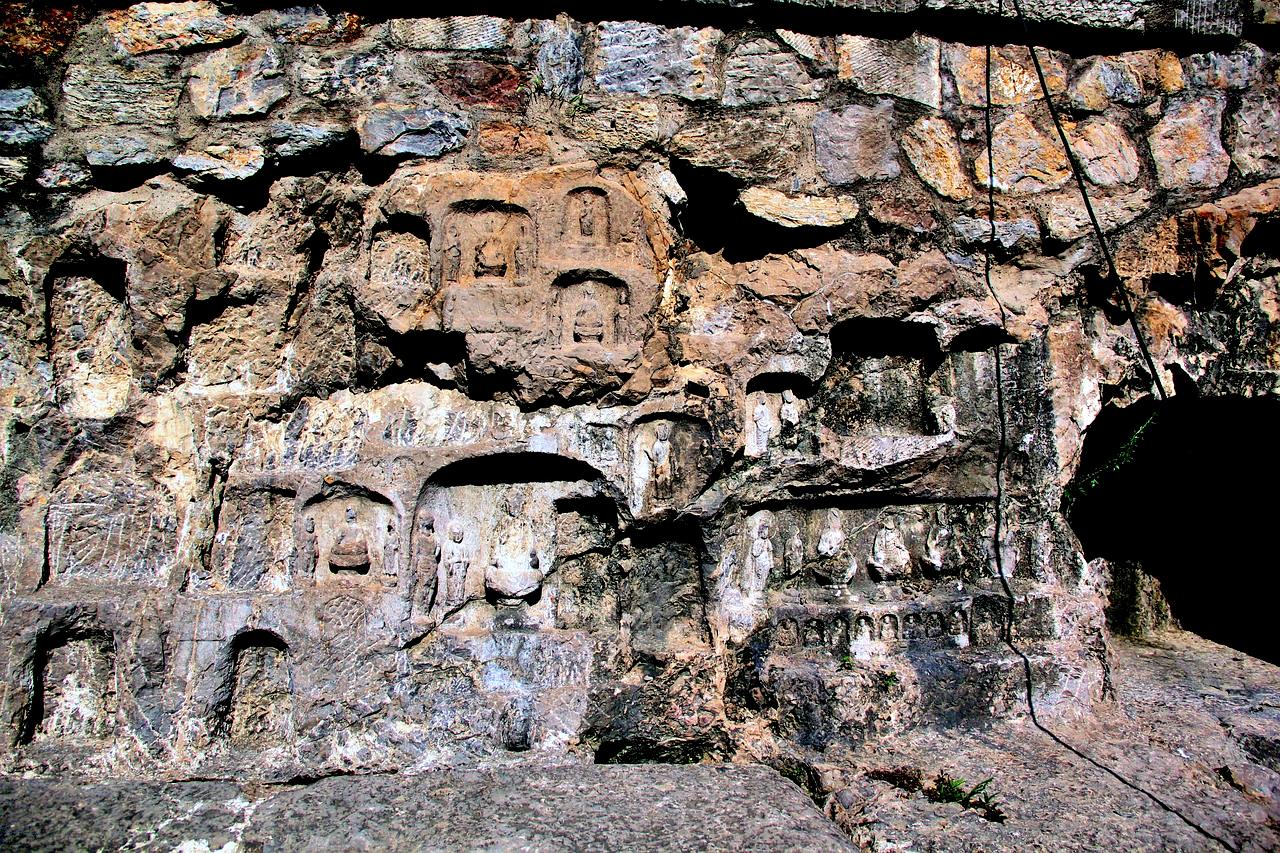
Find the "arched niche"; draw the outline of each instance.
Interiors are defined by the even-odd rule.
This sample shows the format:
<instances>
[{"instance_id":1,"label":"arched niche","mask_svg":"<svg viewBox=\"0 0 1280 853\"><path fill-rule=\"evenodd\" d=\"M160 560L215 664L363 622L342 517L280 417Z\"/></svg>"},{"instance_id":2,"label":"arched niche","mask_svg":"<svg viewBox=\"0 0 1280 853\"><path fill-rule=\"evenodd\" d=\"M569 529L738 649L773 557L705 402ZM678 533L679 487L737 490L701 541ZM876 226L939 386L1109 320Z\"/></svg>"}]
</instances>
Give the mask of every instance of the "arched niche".
<instances>
[{"instance_id":1,"label":"arched niche","mask_svg":"<svg viewBox=\"0 0 1280 853\"><path fill-rule=\"evenodd\" d=\"M525 284L531 279L536 256L536 238L533 222L526 208L502 201L487 199L471 199L453 203L443 219L440 249L443 284L502 283Z\"/></svg>"},{"instance_id":2,"label":"arched niche","mask_svg":"<svg viewBox=\"0 0 1280 853\"><path fill-rule=\"evenodd\" d=\"M50 631L39 637L31 664L32 689L19 739L26 743L52 742L65 744L98 743L112 739L117 732L120 685L116 669L116 656L113 637L106 630L89 629L70 632Z\"/></svg>"},{"instance_id":3,"label":"arched niche","mask_svg":"<svg viewBox=\"0 0 1280 853\"><path fill-rule=\"evenodd\" d=\"M630 296L628 285L618 277L600 270L578 270L560 275L554 282L553 297L553 321L559 333L560 349L571 351L607 350L635 337L628 328Z\"/></svg>"},{"instance_id":4,"label":"arched niche","mask_svg":"<svg viewBox=\"0 0 1280 853\"><path fill-rule=\"evenodd\" d=\"M565 195L561 233L561 238L570 243L591 246L608 246L614 237L611 230L614 218L608 192L602 188L594 186L582 186L571 190Z\"/></svg>"},{"instance_id":5,"label":"arched niche","mask_svg":"<svg viewBox=\"0 0 1280 853\"><path fill-rule=\"evenodd\" d=\"M338 483L305 502L300 521L298 555L301 573L312 577L318 586L385 583L398 575L401 562L398 513L390 501L378 492Z\"/></svg>"},{"instance_id":6,"label":"arched niche","mask_svg":"<svg viewBox=\"0 0 1280 853\"><path fill-rule=\"evenodd\" d=\"M765 456L773 447L781 446L791 450L797 449L801 444L802 419L808 408L807 398L813 393L813 382L806 376L799 373L777 371L757 374L747 382L744 430L744 451L746 456L757 457Z\"/></svg>"},{"instance_id":7,"label":"arched niche","mask_svg":"<svg viewBox=\"0 0 1280 853\"><path fill-rule=\"evenodd\" d=\"M695 498L705 486L712 465L711 456L712 450L710 428L702 419L680 412L652 412L638 419L631 425L629 447L630 485L629 502L633 516L649 515L679 508Z\"/></svg>"},{"instance_id":8,"label":"arched niche","mask_svg":"<svg viewBox=\"0 0 1280 853\"><path fill-rule=\"evenodd\" d=\"M603 496L603 475L585 462L549 453L502 453L464 459L447 465L428 478L414 515L412 562L420 584L434 578L434 599L438 606L453 607L482 596L503 604L513 604L522 599L535 600L543 578L554 566L559 555L557 541L561 508L581 499Z\"/></svg>"},{"instance_id":9,"label":"arched niche","mask_svg":"<svg viewBox=\"0 0 1280 853\"><path fill-rule=\"evenodd\" d=\"M213 729L216 734L238 748L265 749L285 744L292 738L293 726L294 688L288 644L277 634L269 630L251 629L242 631L232 638L226 651L225 674L214 709L215 717Z\"/></svg>"}]
</instances>

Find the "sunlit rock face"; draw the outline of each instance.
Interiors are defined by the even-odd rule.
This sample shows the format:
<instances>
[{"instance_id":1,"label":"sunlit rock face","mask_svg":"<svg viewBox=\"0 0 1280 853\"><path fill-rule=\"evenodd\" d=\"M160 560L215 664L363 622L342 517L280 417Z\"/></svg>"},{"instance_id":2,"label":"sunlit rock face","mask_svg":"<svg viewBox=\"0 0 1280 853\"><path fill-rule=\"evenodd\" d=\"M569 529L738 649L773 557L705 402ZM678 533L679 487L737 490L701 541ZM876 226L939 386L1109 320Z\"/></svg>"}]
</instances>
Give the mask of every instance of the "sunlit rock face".
<instances>
[{"instance_id":1,"label":"sunlit rock face","mask_svg":"<svg viewBox=\"0 0 1280 853\"><path fill-rule=\"evenodd\" d=\"M1039 50L1051 96L1072 109L1066 127L1159 376L1151 376L1117 293L1105 287L1092 230L1025 46L1001 45L991 55L992 140L985 139L986 53L916 15L912 36L761 29L729 14L689 21L516 19L477 15L372 21L348 10L150 2L92 15L44 65L0 64L0 451L0 759L5 769L174 779L254 776L274 780L512 761L516 755L619 762L747 758L795 767L913 727L1026 713L1025 652L1042 715L1088 715L1106 696L1103 565L1086 562L1060 508L1088 427L1103 409L1194 383L1204 395L1274 396L1280 369L1274 228L1280 196L1274 55L1243 42L1232 16L1157 14L1146 4L1025 3L1034 20L1111 28L1108 44L1136 43L1110 57ZM1163 31L1180 46L1211 34L1213 51L1180 56L1159 46Z\"/></svg>"}]
</instances>

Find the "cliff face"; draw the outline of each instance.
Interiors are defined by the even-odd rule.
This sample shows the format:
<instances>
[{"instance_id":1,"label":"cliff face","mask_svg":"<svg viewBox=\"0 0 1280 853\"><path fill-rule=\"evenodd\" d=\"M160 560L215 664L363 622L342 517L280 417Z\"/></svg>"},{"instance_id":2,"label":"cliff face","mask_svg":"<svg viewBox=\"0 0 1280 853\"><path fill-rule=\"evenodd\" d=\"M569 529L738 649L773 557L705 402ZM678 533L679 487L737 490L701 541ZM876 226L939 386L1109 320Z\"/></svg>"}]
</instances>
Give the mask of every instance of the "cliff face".
<instances>
[{"instance_id":1,"label":"cliff face","mask_svg":"<svg viewBox=\"0 0 1280 853\"><path fill-rule=\"evenodd\" d=\"M1085 561L1059 507L1098 412L1193 383L1205 395L1275 395L1280 304L1272 221L1280 201L1277 57L1238 36L1276 11L1196 4L1027 4L1043 74L1126 290L1111 285L1033 62L1010 15L976 4L859 4L858 15L773 4L739 10L681 3L653 21L478 16L386 20L351 11L186 2L29 15L12 28L0 108L0 434L0 753L6 769L143 777L288 779L506 760L513 751L611 761L753 758L792 768L919 725L1026 713L1023 651L1040 715L1089 715L1107 693L1103 566ZM1084 25L1103 28L1109 55L1093 55Z\"/></svg>"}]
</instances>

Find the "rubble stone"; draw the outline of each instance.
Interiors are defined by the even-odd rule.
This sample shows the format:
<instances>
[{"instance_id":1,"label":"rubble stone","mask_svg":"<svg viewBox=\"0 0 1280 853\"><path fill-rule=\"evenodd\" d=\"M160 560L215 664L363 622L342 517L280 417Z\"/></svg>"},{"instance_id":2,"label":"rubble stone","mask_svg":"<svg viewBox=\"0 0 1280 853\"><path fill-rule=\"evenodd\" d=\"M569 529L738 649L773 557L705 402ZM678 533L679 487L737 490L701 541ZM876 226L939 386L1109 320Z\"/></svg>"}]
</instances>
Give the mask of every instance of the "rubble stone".
<instances>
[{"instance_id":1,"label":"rubble stone","mask_svg":"<svg viewBox=\"0 0 1280 853\"><path fill-rule=\"evenodd\" d=\"M442 18L402 18L389 21L389 31L393 42L404 47L426 50L499 50L506 46L511 34L511 22L506 19L490 16L477 15Z\"/></svg>"},{"instance_id":2,"label":"rubble stone","mask_svg":"<svg viewBox=\"0 0 1280 853\"><path fill-rule=\"evenodd\" d=\"M974 192L965 170L955 131L944 118L925 117L917 120L903 133L902 148L916 172L925 183L941 195L954 200L962 200L970 197Z\"/></svg>"},{"instance_id":3,"label":"rubble stone","mask_svg":"<svg viewBox=\"0 0 1280 853\"><path fill-rule=\"evenodd\" d=\"M989 179L1001 193L1024 194L1041 192L1061 186L1070 178L1070 166L1060 144L1041 132L1025 113L1016 112L993 127L992 156L994 175L989 177L987 157L983 155L975 159L974 168L978 183L985 186Z\"/></svg>"},{"instance_id":4,"label":"rubble stone","mask_svg":"<svg viewBox=\"0 0 1280 853\"><path fill-rule=\"evenodd\" d=\"M886 99L871 108L855 105L836 111L821 111L815 119L813 132L816 158L823 177L832 185L846 185L862 180L879 180L896 177L900 172L895 131L893 103Z\"/></svg>"},{"instance_id":5,"label":"rubble stone","mask_svg":"<svg viewBox=\"0 0 1280 853\"><path fill-rule=\"evenodd\" d=\"M202 0L195 2L147 2L135 4L126 9L110 13L105 18L105 23L117 46L129 54L141 54L162 51L174 51L196 47L216 45L233 40L243 33L236 21L223 16L215 3Z\"/></svg>"},{"instance_id":6,"label":"rubble stone","mask_svg":"<svg viewBox=\"0 0 1280 853\"><path fill-rule=\"evenodd\" d=\"M860 90L873 94L884 94L911 100L936 109L941 108L940 43L931 37L915 35L907 39L898 41L855 36L842 36L837 39L840 79L850 81Z\"/></svg>"},{"instance_id":7,"label":"rubble stone","mask_svg":"<svg viewBox=\"0 0 1280 853\"><path fill-rule=\"evenodd\" d=\"M999 106L1013 106L1026 104L1043 99L1043 91L1026 47L998 47L992 51L991 89L991 104ZM949 46L946 52L947 63L955 79L957 91L962 103L973 106L986 105L986 49L982 47ZM1045 73L1046 83L1051 93L1058 94L1067 89L1066 71L1061 58L1052 52L1040 49L1037 53Z\"/></svg>"},{"instance_id":8,"label":"rubble stone","mask_svg":"<svg viewBox=\"0 0 1280 853\"><path fill-rule=\"evenodd\" d=\"M1208 96L1171 103L1163 116L1150 133L1148 139L1159 182L1162 187L1176 189L1217 187L1226 179L1231 160L1221 143L1221 127L1225 103L1220 97Z\"/></svg>"},{"instance_id":9,"label":"rubble stone","mask_svg":"<svg viewBox=\"0 0 1280 853\"><path fill-rule=\"evenodd\" d=\"M855 199L843 196L831 198L811 196L796 197L765 188L754 187L744 190L740 195L740 200L748 212L764 220L788 227L814 226L819 227L830 227L844 224L856 218L860 209Z\"/></svg>"},{"instance_id":10,"label":"rubble stone","mask_svg":"<svg viewBox=\"0 0 1280 853\"><path fill-rule=\"evenodd\" d=\"M1133 143L1120 127L1108 121L1095 119L1088 121L1068 132L1072 147L1088 179L1097 185L1106 187L1129 183L1137 179L1140 171L1139 155Z\"/></svg>"},{"instance_id":11,"label":"rubble stone","mask_svg":"<svg viewBox=\"0 0 1280 853\"><path fill-rule=\"evenodd\" d=\"M811 99L818 94L819 88L794 55L769 39L755 39L737 46L725 61L723 102L728 106L745 106Z\"/></svg>"},{"instance_id":12,"label":"rubble stone","mask_svg":"<svg viewBox=\"0 0 1280 853\"><path fill-rule=\"evenodd\" d=\"M1272 176L1280 172L1280 97L1274 92L1258 92L1245 95L1236 114L1230 154L1240 172L1250 176L1257 175Z\"/></svg>"},{"instance_id":13,"label":"rubble stone","mask_svg":"<svg viewBox=\"0 0 1280 853\"><path fill-rule=\"evenodd\" d=\"M657 25L633 22L605 22L600 25L594 70L595 83L604 93L654 95L674 95L693 100L720 98L721 90L715 71L717 45L724 34L715 29L685 27L670 29Z\"/></svg>"},{"instance_id":14,"label":"rubble stone","mask_svg":"<svg viewBox=\"0 0 1280 853\"><path fill-rule=\"evenodd\" d=\"M188 86L188 93L197 114L206 118L240 117L265 113L288 95L288 87L283 75L284 69L278 53L272 48L248 44L243 44L215 52L192 68Z\"/></svg>"},{"instance_id":15,"label":"rubble stone","mask_svg":"<svg viewBox=\"0 0 1280 853\"><path fill-rule=\"evenodd\" d=\"M30 88L0 90L0 145L24 145L45 140L51 133L52 125L45 119L46 107Z\"/></svg>"},{"instance_id":16,"label":"rubble stone","mask_svg":"<svg viewBox=\"0 0 1280 853\"><path fill-rule=\"evenodd\" d=\"M407 154L428 157L436 157L461 147L471 127L470 122L464 117L432 107L382 105L359 116L356 123L361 146L367 152L385 155L398 155Z\"/></svg>"}]
</instances>

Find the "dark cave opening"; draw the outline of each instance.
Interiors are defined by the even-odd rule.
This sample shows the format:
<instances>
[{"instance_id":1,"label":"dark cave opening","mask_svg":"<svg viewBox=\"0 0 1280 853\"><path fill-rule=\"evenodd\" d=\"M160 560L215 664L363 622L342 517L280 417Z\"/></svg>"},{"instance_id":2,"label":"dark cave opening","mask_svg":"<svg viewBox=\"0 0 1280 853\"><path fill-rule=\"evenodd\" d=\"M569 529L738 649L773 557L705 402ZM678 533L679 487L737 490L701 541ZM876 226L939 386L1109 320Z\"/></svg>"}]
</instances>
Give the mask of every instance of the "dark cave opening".
<instances>
[{"instance_id":1,"label":"dark cave opening","mask_svg":"<svg viewBox=\"0 0 1280 853\"><path fill-rule=\"evenodd\" d=\"M1182 393L1166 402L1145 399L1126 408L1107 406L1087 430L1079 472L1068 489L1063 506L1088 558L1135 562L1160 582L1174 616L1187 630L1273 663L1280 663L1280 640L1273 628L1274 608L1266 588L1268 568L1277 566L1268 531L1275 521L1276 501L1272 490L1280 480L1280 456L1274 444L1280 433L1280 400L1270 398L1200 397Z\"/></svg>"}]
</instances>

